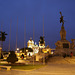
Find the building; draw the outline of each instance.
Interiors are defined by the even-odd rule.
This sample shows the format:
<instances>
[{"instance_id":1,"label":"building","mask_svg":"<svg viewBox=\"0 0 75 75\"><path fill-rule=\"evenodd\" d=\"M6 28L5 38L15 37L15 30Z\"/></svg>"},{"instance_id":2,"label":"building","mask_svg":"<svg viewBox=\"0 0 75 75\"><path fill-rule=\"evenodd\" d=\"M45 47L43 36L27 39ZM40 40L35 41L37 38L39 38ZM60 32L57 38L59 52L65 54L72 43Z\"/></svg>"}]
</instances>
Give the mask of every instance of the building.
<instances>
[{"instance_id":1,"label":"building","mask_svg":"<svg viewBox=\"0 0 75 75\"><path fill-rule=\"evenodd\" d=\"M21 48L20 51L20 55L24 54L24 55L28 56L32 56L33 54L33 49L31 48L25 47L27 48Z\"/></svg>"},{"instance_id":2,"label":"building","mask_svg":"<svg viewBox=\"0 0 75 75\"><path fill-rule=\"evenodd\" d=\"M36 43L36 41L33 47L32 47L34 55L35 53L36 55L39 51L39 47Z\"/></svg>"},{"instance_id":3,"label":"building","mask_svg":"<svg viewBox=\"0 0 75 75\"><path fill-rule=\"evenodd\" d=\"M34 46L34 42L31 37L30 39L27 43L27 47L30 48L32 48Z\"/></svg>"},{"instance_id":4,"label":"building","mask_svg":"<svg viewBox=\"0 0 75 75\"><path fill-rule=\"evenodd\" d=\"M39 48L45 48L45 44L44 37L41 36L39 42Z\"/></svg>"}]
</instances>

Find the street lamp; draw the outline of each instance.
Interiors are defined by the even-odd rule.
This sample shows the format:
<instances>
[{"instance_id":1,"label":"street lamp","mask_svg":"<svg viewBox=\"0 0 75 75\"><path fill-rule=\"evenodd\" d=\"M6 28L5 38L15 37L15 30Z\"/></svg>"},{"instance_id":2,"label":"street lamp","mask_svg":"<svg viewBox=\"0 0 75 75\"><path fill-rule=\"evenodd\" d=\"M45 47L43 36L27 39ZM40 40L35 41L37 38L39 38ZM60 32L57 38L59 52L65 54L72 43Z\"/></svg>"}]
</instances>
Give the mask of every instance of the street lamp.
<instances>
[{"instance_id":1,"label":"street lamp","mask_svg":"<svg viewBox=\"0 0 75 75\"><path fill-rule=\"evenodd\" d=\"M43 53L43 65L45 65L45 53Z\"/></svg>"},{"instance_id":2,"label":"street lamp","mask_svg":"<svg viewBox=\"0 0 75 75\"><path fill-rule=\"evenodd\" d=\"M28 50L26 50L26 53L28 53ZM26 54L27 55L27 54Z\"/></svg>"},{"instance_id":3,"label":"street lamp","mask_svg":"<svg viewBox=\"0 0 75 75\"><path fill-rule=\"evenodd\" d=\"M17 48L17 52L19 49L20 48Z\"/></svg>"}]
</instances>

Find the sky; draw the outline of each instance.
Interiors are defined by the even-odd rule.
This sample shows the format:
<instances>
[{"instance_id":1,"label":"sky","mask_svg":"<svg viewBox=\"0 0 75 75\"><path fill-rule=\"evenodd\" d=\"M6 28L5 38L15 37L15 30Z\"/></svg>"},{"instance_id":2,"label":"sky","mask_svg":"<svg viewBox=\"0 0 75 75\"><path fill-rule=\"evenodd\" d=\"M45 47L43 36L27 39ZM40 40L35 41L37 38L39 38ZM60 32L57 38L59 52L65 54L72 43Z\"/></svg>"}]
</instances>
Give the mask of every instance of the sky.
<instances>
[{"instance_id":1,"label":"sky","mask_svg":"<svg viewBox=\"0 0 75 75\"><path fill-rule=\"evenodd\" d=\"M16 46L16 39L17 23L17 16L18 18L18 26L17 43L17 47L19 48L23 48L24 46L24 37L25 21L26 21L26 44L27 46L27 42L31 36L33 40L33 16L34 18L34 41L37 42L38 45L39 43L40 36L43 36L43 15L44 17L44 31L45 41L46 47L48 44L50 48L55 48L55 43L62 38L60 38L60 31L62 23L61 25L60 21L60 17L61 17L59 12L61 11L65 21L64 25L66 32L66 39L70 41L71 43L71 39L74 39L75 37L75 0L0 0L0 32L1 30L1 23L2 25L2 31L6 32L8 35L7 34L6 39L3 43L3 50L8 50L9 46L10 26L11 23L11 35L10 46L10 50L15 50ZM26 17L26 20L25 19Z\"/></svg>"}]
</instances>

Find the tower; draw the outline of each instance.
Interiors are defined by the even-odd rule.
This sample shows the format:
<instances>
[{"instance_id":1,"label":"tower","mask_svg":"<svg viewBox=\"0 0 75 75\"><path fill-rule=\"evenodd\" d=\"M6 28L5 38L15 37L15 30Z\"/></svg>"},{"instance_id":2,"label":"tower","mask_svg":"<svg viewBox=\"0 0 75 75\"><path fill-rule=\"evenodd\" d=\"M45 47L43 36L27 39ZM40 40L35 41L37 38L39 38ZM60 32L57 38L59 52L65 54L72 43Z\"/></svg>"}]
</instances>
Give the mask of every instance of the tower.
<instances>
[{"instance_id":1,"label":"tower","mask_svg":"<svg viewBox=\"0 0 75 75\"><path fill-rule=\"evenodd\" d=\"M27 43L28 48L32 48L34 46L34 42L31 37L30 39Z\"/></svg>"},{"instance_id":2,"label":"tower","mask_svg":"<svg viewBox=\"0 0 75 75\"><path fill-rule=\"evenodd\" d=\"M39 47L41 48L45 48L45 44L44 37L41 36L39 42Z\"/></svg>"}]
</instances>

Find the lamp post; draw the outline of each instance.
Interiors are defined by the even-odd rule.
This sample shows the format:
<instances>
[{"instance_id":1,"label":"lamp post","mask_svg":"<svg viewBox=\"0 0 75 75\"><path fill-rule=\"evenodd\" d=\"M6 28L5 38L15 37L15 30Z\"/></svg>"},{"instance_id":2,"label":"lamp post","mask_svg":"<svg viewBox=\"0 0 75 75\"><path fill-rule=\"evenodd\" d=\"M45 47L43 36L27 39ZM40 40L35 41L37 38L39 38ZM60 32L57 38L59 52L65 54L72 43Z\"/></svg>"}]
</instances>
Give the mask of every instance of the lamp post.
<instances>
[{"instance_id":1,"label":"lamp post","mask_svg":"<svg viewBox=\"0 0 75 75\"><path fill-rule=\"evenodd\" d=\"M28 50L26 50L26 55L27 57Z\"/></svg>"},{"instance_id":2,"label":"lamp post","mask_svg":"<svg viewBox=\"0 0 75 75\"><path fill-rule=\"evenodd\" d=\"M43 53L43 65L45 65L45 53Z\"/></svg>"}]
</instances>

